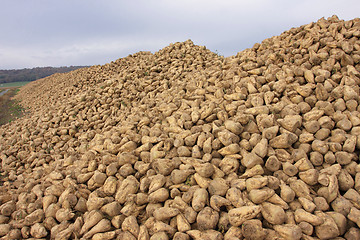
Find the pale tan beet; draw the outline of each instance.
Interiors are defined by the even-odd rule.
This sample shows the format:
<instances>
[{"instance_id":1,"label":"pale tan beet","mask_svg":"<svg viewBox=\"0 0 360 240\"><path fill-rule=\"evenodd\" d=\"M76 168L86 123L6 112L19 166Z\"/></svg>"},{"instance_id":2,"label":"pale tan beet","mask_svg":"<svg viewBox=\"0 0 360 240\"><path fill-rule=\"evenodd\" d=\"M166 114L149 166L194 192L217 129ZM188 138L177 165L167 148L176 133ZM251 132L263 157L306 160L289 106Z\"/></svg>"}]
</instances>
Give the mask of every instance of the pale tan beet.
<instances>
[{"instance_id":1,"label":"pale tan beet","mask_svg":"<svg viewBox=\"0 0 360 240\"><path fill-rule=\"evenodd\" d=\"M286 218L285 212L282 207L269 203L265 202L262 205L261 212L263 217L270 223L276 225L280 225L284 223Z\"/></svg>"},{"instance_id":2,"label":"pale tan beet","mask_svg":"<svg viewBox=\"0 0 360 240\"><path fill-rule=\"evenodd\" d=\"M19 229L13 229L7 234L9 235L7 235L9 239L20 239L22 237L21 232L21 230Z\"/></svg>"},{"instance_id":3,"label":"pale tan beet","mask_svg":"<svg viewBox=\"0 0 360 240\"><path fill-rule=\"evenodd\" d=\"M200 175L201 174L196 173L192 176L196 183L202 188L208 188L211 180L209 179L211 178L205 178Z\"/></svg>"},{"instance_id":4,"label":"pale tan beet","mask_svg":"<svg viewBox=\"0 0 360 240\"><path fill-rule=\"evenodd\" d=\"M266 235L266 234L262 226L262 224L260 220L256 219L251 219L253 220L247 220L243 223L241 228L242 230L242 235L247 239L254 239L252 240L259 239L265 239Z\"/></svg>"},{"instance_id":5,"label":"pale tan beet","mask_svg":"<svg viewBox=\"0 0 360 240\"><path fill-rule=\"evenodd\" d=\"M39 223L43 221L44 219L44 213L42 209L36 209L38 210L36 210L32 212L30 211L31 213L25 217L23 222L22 224L28 225L29 226L34 224L35 223ZM23 218L24 217L24 213L22 211L22 217L20 218ZM37 206L40 208L40 204ZM29 205L32 206L34 207L34 205ZM34 210L33 208L32 210Z\"/></svg>"},{"instance_id":6,"label":"pale tan beet","mask_svg":"<svg viewBox=\"0 0 360 240\"><path fill-rule=\"evenodd\" d=\"M289 209L289 205L278 195L276 193L273 195L268 199L267 198L267 202L277 205L284 209L284 210Z\"/></svg>"},{"instance_id":7,"label":"pale tan beet","mask_svg":"<svg viewBox=\"0 0 360 240\"><path fill-rule=\"evenodd\" d=\"M320 225L315 227L315 230L316 236L320 238L321 239L327 239L334 238L340 235L340 232L338 227L334 219L326 214L321 212L317 212L317 215L323 219L323 223Z\"/></svg>"},{"instance_id":8,"label":"pale tan beet","mask_svg":"<svg viewBox=\"0 0 360 240\"><path fill-rule=\"evenodd\" d=\"M215 178L209 182L208 191L211 196L214 195L225 196L226 193L229 188L229 187L226 181L222 178Z\"/></svg>"},{"instance_id":9,"label":"pale tan beet","mask_svg":"<svg viewBox=\"0 0 360 240\"><path fill-rule=\"evenodd\" d=\"M223 239L223 238L220 232L213 230L207 230L203 231L195 230L189 230L191 231L187 231L187 234L194 239L204 239L219 240Z\"/></svg>"},{"instance_id":10,"label":"pale tan beet","mask_svg":"<svg viewBox=\"0 0 360 240\"><path fill-rule=\"evenodd\" d=\"M203 164L195 164L194 167L197 173L201 176L205 178L211 177L213 174L215 170L213 165L209 163L205 163Z\"/></svg>"},{"instance_id":11,"label":"pale tan beet","mask_svg":"<svg viewBox=\"0 0 360 240\"><path fill-rule=\"evenodd\" d=\"M32 226L31 227L30 233L33 237L38 238L42 238L47 236L48 234L48 233L45 228L44 226L39 223L37 223Z\"/></svg>"},{"instance_id":12,"label":"pale tan beet","mask_svg":"<svg viewBox=\"0 0 360 240\"><path fill-rule=\"evenodd\" d=\"M155 221L154 225L153 226L153 231L156 232L165 232L171 236L173 236L175 234L176 230L172 226L160 221Z\"/></svg>"},{"instance_id":13,"label":"pale tan beet","mask_svg":"<svg viewBox=\"0 0 360 240\"><path fill-rule=\"evenodd\" d=\"M260 177L258 178L254 177L252 178L246 179L246 187L247 191L251 191L253 189L259 189L267 185L269 180L267 177Z\"/></svg>"},{"instance_id":14,"label":"pale tan beet","mask_svg":"<svg viewBox=\"0 0 360 240\"><path fill-rule=\"evenodd\" d=\"M296 225L292 224L286 224L282 225L276 225L274 226L274 230L282 237L286 239L301 239L302 235L302 231L300 227Z\"/></svg>"},{"instance_id":15,"label":"pale tan beet","mask_svg":"<svg viewBox=\"0 0 360 240\"><path fill-rule=\"evenodd\" d=\"M121 205L117 202L116 201L109 203L103 206L102 206L100 210L104 213L111 217L115 216L120 214L121 209Z\"/></svg>"},{"instance_id":16,"label":"pale tan beet","mask_svg":"<svg viewBox=\"0 0 360 240\"><path fill-rule=\"evenodd\" d=\"M240 226L244 221L249 220L256 217L256 215L260 213L261 209L259 206L245 206L243 207L235 208L230 210L229 213L229 221L231 225L236 226Z\"/></svg>"},{"instance_id":17,"label":"pale tan beet","mask_svg":"<svg viewBox=\"0 0 360 240\"><path fill-rule=\"evenodd\" d=\"M29 238L30 236L30 228L26 226L24 227L22 227L21 230L21 234L23 238Z\"/></svg>"},{"instance_id":18,"label":"pale tan beet","mask_svg":"<svg viewBox=\"0 0 360 240\"><path fill-rule=\"evenodd\" d=\"M297 180L295 181L290 183L290 186L293 191L294 191L296 196L298 197L302 197L310 199L310 192L309 187L306 183L301 180Z\"/></svg>"},{"instance_id":19,"label":"pale tan beet","mask_svg":"<svg viewBox=\"0 0 360 240\"><path fill-rule=\"evenodd\" d=\"M357 191L353 189L349 189L343 196L351 202L355 207L359 208L360 206L360 195Z\"/></svg>"},{"instance_id":20,"label":"pale tan beet","mask_svg":"<svg viewBox=\"0 0 360 240\"><path fill-rule=\"evenodd\" d=\"M353 181L355 181L355 185L354 187L358 192L360 188L360 174L358 171L355 176L355 180Z\"/></svg>"},{"instance_id":21,"label":"pale tan beet","mask_svg":"<svg viewBox=\"0 0 360 240\"><path fill-rule=\"evenodd\" d=\"M11 228L12 227L8 224L0 224L0 236L4 236L10 232Z\"/></svg>"},{"instance_id":22,"label":"pale tan beet","mask_svg":"<svg viewBox=\"0 0 360 240\"><path fill-rule=\"evenodd\" d=\"M360 211L354 207L353 206L350 210L349 214L347 215L348 219L349 219L354 222L359 226L360 224L359 215L360 217Z\"/></svg>"},{"instance_id":23,"label":"pale tan beet","mask_svg":"<svg viewBox=\"0 0 360 240\"><path fill-rule=\"evenodd\" d=\"M103 215L98 211L94 210L92 211L87 213L84 218L84 224L81 229L80 234L82 235L87 232L90 228L97 224L103 217Z\"/></svg>"},{"instance_id":24,"label":"pale tan beet","mask_svg":"<svg viewBox=\"0 0 360 240\"><path fill-rule=\"evenodd\" d=\"M340 235L346 234L345 233L347 229L347 220L345 216L340 213L334 212L327 212L326 214L333 218L339 230Z\"/></svg>"},{"instance_id":25,"label":"pale tan beet","mask_svg":"<svg viewBox=\"0 0 360 240\"><path fill-rule=\"evenodd\" d=\"M206 207L203 209L198 213L196 221L199 229L201 230L214 229L217 224L218 224L219 218L219 213L211 208L210 207Z\"/></svg>"},{"instance_id":26,"label":"pale tan beet","mask_svg":"<svg viewBox=\"0 0 360 240\"><path fill-rule=\"evenodd\" d=\"M239 161L237 159L230 157L226 157L220 162L219 166L222 171L226 174L231 174L229 173L236 172L238 170L239 166Z\"/></svg>"},{"instance_id":27,"label":"pale tan beet","mask_svg":"<svg viewBox=\"0 0 360 240\"><path fill-rule=\"evenodd\" d=\"M125 215L116 215L118 216L114 216L111 220L111 223L114 227L119 229L119 227L120 229L123 222L126 217Z\"/></svg>"},{"instance_id":28,"label":"pale tan beet","mask_svg":"<svg viewBox=\"0 0 360 240\"><path fill-rule=\"evenodd\" d=\"M86 232L83 237L85 238L89 238L93 236L93 235L97 233L106 232L110 230L111 229L111 225L110 221L106 219L102 219L93 227L92 227L90 231Z\"/></svg>"},{"instance_id":29,"label":"pale tan beet","mask_svg":"<svg viewBox=\"0 0 360 240\"><path fill-rule=\"evenodd\" d=\"M69 221L71 219L76 215L73 213L68 209L60 209L56 212L56 216L55 216L57 221L61 222L65 221Z\"/></svg>"},{"instance_id":30,"label":"pale tan beet","mask_svg":"<svg viewBox=\"0 0 360 240\"><path fill-rule=\"evenodd\" d=\"M134 240L136 239L130 232L126 231L120 231L118 235L118 238L121 239Z\"/></svg>"},{"instance_id":31,"label":"pale tan beet","mask_svg":"<svg viewBox=\"0 0 360 240\"><path fill-rule=\"evenodd\" d=\"M168 240L169 238L165 232L158 232L154 234L150 239L151 240L159 239L160 240Z\"/></svg>"},{"instance_id":32,"label":"pale tan beet","mask_svg":"<svg viewBox=\"0 0 360 240\"><path fill-rule=\"evenodd\" d=\"M145 225L141 225L139 229L139 233L138 238L140 240L149 240L150 238L148 230L146 226Z\"/></svg>"},{"instance_id":33,"label":"pale tan beet","mask_svg":"<svg viewBox=\"0 0 360 240\"><path fill-rule=\"evenodd\" d=\"M339 174L338 176L339 188L342 191L346 191L354 187L354 180L350 174L349 174L347 170L343 169L342 169Z\"/></svg>"},{"instance_id":34,"label":"pale tan beet","mask_svg":"<svg viewBox=\"0 0 360 240\"><path fill-rule=\"evenodd\" d=\"M313 212L315 210L316 206L314 202L309 200L309 199L303 197L299 197L301 198L298 198L298 200L304 209L305 210L308 212Z\"/></svg>"},{"instance_id":35,"label":"pale tan beet","mask_svg":"<svg viewBox=\"0 0 360 240\"><path fill-rule=\"evenodd\" d=\"M133 236L137 238L139 234L140 230L140 226L138 224L135 216L130 216L126 218L125 218L121 226L121 228L123 231L127 231L131 233Z\"/></svg>"},{"instance_id":36,"label":"pale tan beet","mask_svg":"<svg viewBox=\"0 0 360 240\"><path fill-rule=\"evenodd\" d=\"M126 200L126 196L129 194L136 193L139 187L139 183L136 178L135 178L132 176L128 176L121 184L116 193L115 198L119 203L123 204Z\"/></svg>"},{"instance_id":37,"label":"pale tan beet","mask_svg":"<svg viewBox=\"0 0 360 240\"><path fill-rule=\"evenodd\" d=\"M187 220L190 223L194 223L196 219L197 213L192 207L188 207L184 209L184 216Z\"/></svg>"},{"instance_id":38,"label":"pale tan beet","mask_svg":"<svg viewBox=\"0 0 360 240\"><path fill-rule=\"evenodd\" d=\"M358 228L352 227L347 231L346 235L345 233L345 238L350 239L352 238L355 239L359 237L360 237L360 232Z\"/></svg>"},{"instance_id":39,"label":"pale tan beet","mask_svg":"<svg viewBox=\"0 0 360 240\"><path fill-rule=\"evenodd\" d=\"M80 236L80 234L81 228L84 222L82 217L77 217L73 225L72 229L72 233L76 236L78 236L76 237Z\"/></svg>"},{"instance_id":40,"label":"pale tan beet","mask_svg":"<svg viewBox=\"0 0 360 240\"><path fill-rule=\"evenodd\" d=\"M350 212L350 208L351 209L353 205L349 200L342 196L339 196L331 203L331 207L337 212L342 213L340 214L346 215Z\"/></svg>"},{"instance_id":41,"label":"pale tan beet","mask_svg":"<svg viewBox=\"0 0 360 240\"><path fill-rule=\"evenodd\" d=\"M86 205L87 201L82 197L80 197L77 203L74 208L76 210L83 213L87 211L87 207Z\"/></svg>"},{"instance_id":42,"label":"pale tan beet","mask_svg":"<svg viewBox=\"0 0 360 240\"><path fill-rule=\"evenodd\" d=\"M274 190L269 188L264 188L260 189L254 189L249 192L249 199L256 204L259 204L265 201L270 198L270 197L274 195Z\"/></svg>"},{"instance_id":43,"label":"pale tan beet","mask_svg":"<svg viewBox=\"0 0 360 240\"><path fill-rule=\"evenodd\" d=\"M280 195L282 199L286 202L291 202L293 201L295 197L295 193L293 189L291 189L288 185L282 184L280 186L281 190Z\"/></svg>"},{"instance_id":44,"label":"pale tan beet","mask_svg":"<svg viewBox=\"0 0 360 240\"><path fill-rule=\"evenodd\" d=\"M262 175L264 172L264 170L262 166L258 164L253 167L249 169L248 168L242 176L241 174L241 178L245 179L248 178L258 175Z\"/></svg>"},{"instance_id":45,"label":"pale tan beet","mask_svg":"<svg viewBox=\"0 0 360 240\"><path fill-rule=\"evenodd\" d=\"M174 169L171 174L171 181L175 184L179 184L185 182L187 178L190 174L194 173L194 170L184 170Z\"/></svg>"},{"instance_id":46,"label":"pale tan beet","mask_svg":"<svg viewBox=\"0 0 360 240\"><path fill-rule=\"evenodd\" d=\"M5 215L0 215L0 224L3 224L8 222L9 221L9 217L3 216Z\"/></svg>"},{"instance_id":47,"label":"pale tan beet","mask_svg":"<svg viewBox=\"0 0 360 240\"><path fill-rule=\"evenodd\" d=\"M104 239L105 240L109 240L115 238L116 234L116 232L114 231L109 231L111 232L101 233L97 233L93 235L92 240L100 240Z\"/></svg>"},{"instance_id":48,"label":"pale tan beet","mask_svg":"<svg viewBox=\"0 0 360 240\"><path fill-rule=\"evenodd\" d=\"M16 206L14 202L13 201L9 201L9 202L4 203L6 204L1 205L0 210L1 210L1 214L5 216L9 216L16 210Z\"/></svg>"},{"instance_id":49,"label":"pale tan beet","mask_svg":"<svg viewBox=\"0 0 360 240\"><path fill-rule=\"evenodd\" d=\"M50 232L52 236L56 236L63 232L68 230L70 226L70 223L68 222L63 222L59 224L54 226L55 227L52 227Z\"/></svg>"},{"instance_id":50,"label":"pale tan beet","mask_svg":"<svg viewBox=\"0 0 360 240\"><path fill-rule=\"evenodd\" d=\"M299 176L301 180L310 185L314 185L318 182L318 178L319 174L317 170L315 169L310 169L299 173Z\"/></svg>"},{"instance_id":51,"label":"pale tan beet","mask_svg":"<svg viewBox=\"0 0 360 240\"><path fill-rule=\"evenodd\" d=\"M175 233L175 234L173 238L175 240L189 240L190 238L190 236L188 234L180 232L179 232Z\"/></svg>"},{"instance_id":52,"label":"pale tan beet","mask_svg":"<svg viewBox=\"0 0 360 240\"><path fill-rule=\"evenodd\" d=\"M313 225L313 226L317 226L323 224L324 220L322 218L308 212L302 209L297 209L295 212L295 221L299 223L304 221L309 223Z\"/></svg>"},{"instance_id":53,"label":"pale tan beet","mask_svg":"<svg viewBox=\"0 0 360 240\"><path fill-rule=\"evenodd\" d=\"M232 226L232 228L231 226L227 232L226 232L224 236L224 240L233 239L241 239L243 237L241 228Z\"/></svg>"},{"instance_id":54,"label":"pale tan beet","mask_svg":"<svg viewBox=\"0 0 360 240\"><path fill-rule=\"evenodd\" d=\"M166 207L162 207L154 210L153 214L156 220L158 220L163 221L163 220L171 218L175 216L180 213L179 212L178 209L174 208Z\"/></svg>"},{"instance_id":55,"label":"pale tan beet","mask_svg":"<svg viewBox=\"0 0 360 240\"><path fill-rule=\"evenodd\" d=\"M177 226L178 231L183 232L187 232L185 231L191 230L191 226L188 221L182 214L179 214L176 216Z\"/></svg>"},{"instance_id":56,"label":"pale tan beet","mask_svg":"<svg viewBox=\"0 0 360 240\"><path fill-rule=\"evenodd\" d=\"M164 188L161 188L157 190L150 194L148 198L150 203L152 203L163 202L168 199L169 195L169 194L168 190Z\"/></svg>"},{"instance_id":57,"label":"pale tan beet","mask_svg":"<svg viewBox=\"0 0 360 240\"><path fill-rule=\"evenodd\" d=\"M210 205L214 210L219 211L222 206L230 206L231 204L231 202L227 199L223 197L217 195L213 195L212 197L211 195L210 201Z\"/></svg>"},{"instance_id":58,"label":"pale tan beet","mask_svg":"<svg viewBox=\"0 0 360 240\"><path fill-rule=\"evenodd\" d=\"M164 176L160 174L158 174L154 176L151 176L151 181L150 183L148 192L149 194L159 189L164 185L166 180Z\"/></svg>"},{"instance_id":59,"label":"pale tan beet","mask_svg":"<svg viewBox=\"0 0 360 240\"><path fill-rule=\"evenodd\" d=\"M311 236L313 233L314 228L310 223L306 222L300 222L298 225L301 229L303 233L309 236Z\"/></svg>"},{"instance_id":60,"label":"pale tan beet","mask_svg":"<svg viewBox=\"0 0 360 240\"><path fill-rule=\"evenodd\" d=\"M241 134L242 130L243 132L243 128L241 124L241 123L229 120L228 120L224 122L225 128L237 135Z\"/></svg>"},{"instance_id":61,"label":"pale tan beet","mask_svg":"<svg viewBox=\"0 0 360 240\"><path fill-rule=\"evenodd\" d=\"M86 202L86 207L88 211L97 210L101 208L107 202L105 198L99 197L98 198L97 194L93 194L92 196L91 194Z\"/></svg>"},{"instance_id":62,"label":"pale tan beet","mask_svg":"<svg viewBox=\"0 0 360 240\"><path fill-rule=\"evenodd\" d=\"M321 197L315 197L314 200L314 204L316 205L316 209L318 210L325 211L329 209L329 205L326 200L325 198Z\"/></svg>"},{"instance_id":63,"label":"pale tan beet","mask_svg":"<svg viewBox=\"0 0 360 240\"><path fill-rule=\"evenodd\" d=\"M70 238L70 236L71 236L73 232L72 225L68 225L70 226L57 234L56 235L55 239L59 240L62 239Z\"/></svg>"},{"instance_id":64,"label":"pale tan beet","mask_svg":"<svg viewBox=\"0 0 360 240\"><path fill-rule=\"evenodd\" d=\"M208 193L205 189L201 188L198 188L194 193L192 201L192 206L195 211L199 211L203 209L208 200Z\"/></svg>"}]
</instances>

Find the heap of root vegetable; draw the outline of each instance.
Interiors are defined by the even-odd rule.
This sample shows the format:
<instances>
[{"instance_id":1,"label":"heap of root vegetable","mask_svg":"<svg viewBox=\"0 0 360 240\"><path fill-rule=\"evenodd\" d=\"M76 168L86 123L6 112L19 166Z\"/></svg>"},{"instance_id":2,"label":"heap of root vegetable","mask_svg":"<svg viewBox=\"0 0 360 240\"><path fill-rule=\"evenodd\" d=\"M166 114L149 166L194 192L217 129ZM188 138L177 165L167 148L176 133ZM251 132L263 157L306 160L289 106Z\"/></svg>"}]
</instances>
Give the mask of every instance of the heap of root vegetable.
<instances>
[{"instance_id":1,"label":"heap of root vegetable","mask_svg":"<svg viewBox=\"0 0 360 240\"><path fill-rule=\"evenodd\" d=\"M164 239L360 239L360 164L359 160L360 140L360 19L343 21L334 16L284 32L230 57L224 58L190 41L172 44L156 53L140 52L104 65L81 69L65 74L57 74L31 83L23 87L16 98L32 113L0 128L0 236L6 239Z\"/></svg>"}]
</instances>

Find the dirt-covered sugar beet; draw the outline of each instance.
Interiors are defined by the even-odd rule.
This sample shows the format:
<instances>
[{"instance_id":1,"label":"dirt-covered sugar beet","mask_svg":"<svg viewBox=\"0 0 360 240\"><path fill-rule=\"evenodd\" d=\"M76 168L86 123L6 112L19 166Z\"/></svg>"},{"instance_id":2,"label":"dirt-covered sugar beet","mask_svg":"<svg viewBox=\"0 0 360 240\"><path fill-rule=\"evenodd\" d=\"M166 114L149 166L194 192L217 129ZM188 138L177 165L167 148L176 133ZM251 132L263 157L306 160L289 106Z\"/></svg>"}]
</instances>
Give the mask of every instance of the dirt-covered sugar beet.
<instances>
[{"instance_id":1,"label":"dirt-covered sugar beet","mask_svg":"<svg viewBox=\"0 0 360 240\"><path fill-rule=\"evenodd\" d=\"M46 239L255 239L360 239L360 166L359 161L360 139L360 18L344 21L334 16L294 28L232 56L224 58L190 41L172 44L155 53L140 52L104 65L80 69L64 74L57 74L28 84L22 88L16 97L32 113L0 127L0 237L7 239L41 238Z\"/></svg>"}]
</instances>

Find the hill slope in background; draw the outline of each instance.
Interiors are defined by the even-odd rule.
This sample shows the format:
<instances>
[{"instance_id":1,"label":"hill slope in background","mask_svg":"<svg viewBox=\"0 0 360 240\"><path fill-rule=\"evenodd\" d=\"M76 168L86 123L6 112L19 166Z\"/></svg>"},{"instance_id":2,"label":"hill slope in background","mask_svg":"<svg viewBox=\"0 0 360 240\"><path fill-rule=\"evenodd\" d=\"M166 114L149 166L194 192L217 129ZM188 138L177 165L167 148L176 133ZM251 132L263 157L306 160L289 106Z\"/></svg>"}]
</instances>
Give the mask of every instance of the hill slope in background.
<instances>
[{"instance_id":1,"label":"hill slope in background","mask_svg":"<svg viewBox=\"0 0 360 240\"><path fill-rule=\"evenodd\" d=\"M72 71L81 68L88 67L86 66L71 66L67 67L66 66L62 67L39 67L28 69L27 68L23 69L4 70L0 70L0 83L20 82L25 81L32 81L49 76L55 73L64 73Z\"/></svg>"},{"instance_id":2,"label":"hill slope in background","mask_svg":"<svg viewBox=\"0 0 360 240\"><path fill-rule=\"evenodd\" d=\"M73 239L293 239L358 239L360 235L360 166L359 162L360 138L360 19L344 21L332 16L285 32L230 57L224 58L190 41L172 44L155 53L140 52L104 65L80 69L64 74L56 74L30 83L23 87L16 97L31 113L18 120L0 127L0 211L1 215L0 236L7 235L5 239L38 238Z\"/></svg>"}]
</instances>

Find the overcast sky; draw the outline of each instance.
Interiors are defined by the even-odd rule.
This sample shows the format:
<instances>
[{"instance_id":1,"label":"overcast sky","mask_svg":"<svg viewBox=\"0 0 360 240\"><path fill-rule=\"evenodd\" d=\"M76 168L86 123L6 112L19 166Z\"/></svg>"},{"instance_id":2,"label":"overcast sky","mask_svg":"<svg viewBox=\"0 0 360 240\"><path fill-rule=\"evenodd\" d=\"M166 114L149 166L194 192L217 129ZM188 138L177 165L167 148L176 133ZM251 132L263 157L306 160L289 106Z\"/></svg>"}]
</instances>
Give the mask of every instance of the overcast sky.
<instances>
[{"instance_id":1,"label":"overcast sky","mask_svg":"<svg viewBox=\"0 0 360 240\"><path fill-rule=\"evenodd\" d=\"M51 66L88 65L104 64L139 51L149 51L154 52L172 43L192 39L195 44L202 45L225 56L234 55L238 52L250 47L255 43L279 34L293 27L297 27L317 20L322 17L326 18L336 14L341 19L348 20L359 17L360 4L359 0L215 0L81 0L0 0L0 69L9 69L28 68L40 66Z\"/></svg>"}]
</instances>

